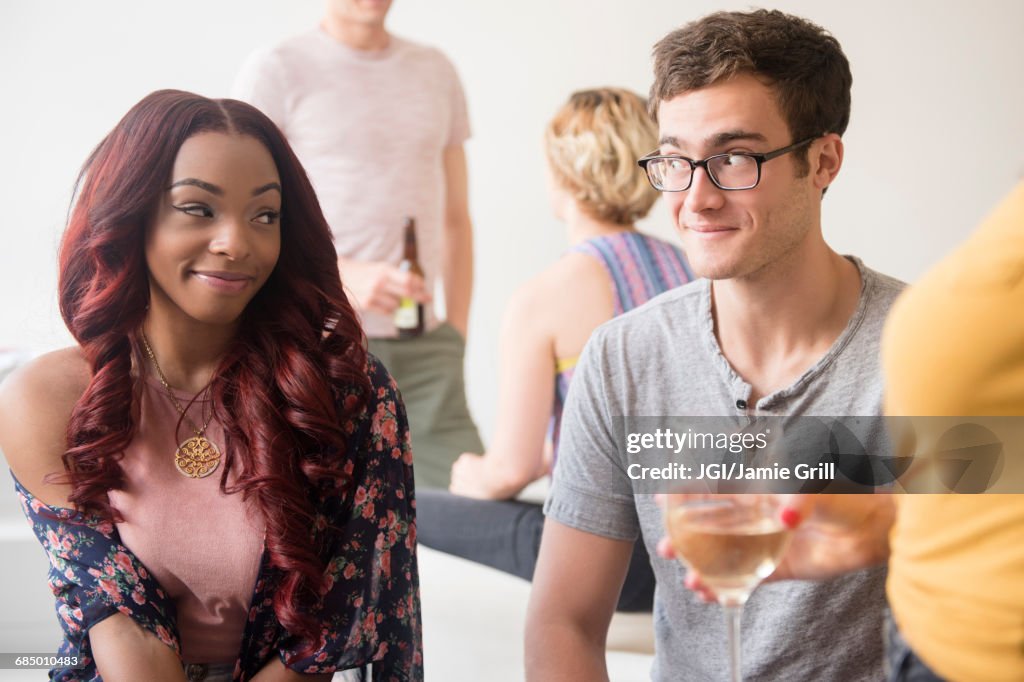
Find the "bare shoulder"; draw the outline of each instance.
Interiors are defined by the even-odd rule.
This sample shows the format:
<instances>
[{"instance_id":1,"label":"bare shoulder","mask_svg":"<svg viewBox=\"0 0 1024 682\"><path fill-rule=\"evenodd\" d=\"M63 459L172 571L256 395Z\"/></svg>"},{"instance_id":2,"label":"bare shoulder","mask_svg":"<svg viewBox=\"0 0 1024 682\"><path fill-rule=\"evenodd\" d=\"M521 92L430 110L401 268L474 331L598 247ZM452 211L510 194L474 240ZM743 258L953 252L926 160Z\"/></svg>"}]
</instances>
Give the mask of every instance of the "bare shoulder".
<instances>
[{"instance_id":1,"label":"bare shoulder","mask_svg":"<svg viewBox=\"0 0 1024 682\"><path fill-rule=\"evenodd\" d=\"M610 280L602 264L596 259L585 254L572 252L564 255L546 269L524 284L514 295L513 300L549 311L556 316L561 316L566 309L574 309L580 304L592 300L602 301L610 296Z\"/></svg>"},{"instance_id":2,"label":"bare shoulder","mask_svg":"<svg viewBox=\"0 0 1024 682\"><path fill-rule=\"evenodd\" d=\"M571 252L559 259L550 269L549 290L553 292L552 304L556 309L559 320L572 320L572 328L588 327L587 336L592 329L611 317L614 311L614 293L612 280L604 266L598 259L583 253Z\"/></svg>"},{"instance_id":3,"label":"bare shoulder","mask_svg":"<svg viewBox=\"0 0 1024 682\"><path fill-rule=\"evenodd\" d=\"M32 360L14 371L0 386L0 406L5 414L10 409L23 409L41 413L54 412L65 412L65 421L74 405L84 392L91 378L91 371L87 360L79 347L74 346L47 353Z\"/></svg>"},{"instance_id":4,"label":"bare shoulder","mask_svg":"<svg viewBox=\"0 0 1024 682\"><path fill-rule=\"evenodd\" d=\"M88 363L78 346L59 350L40 356L13 372L0 386L0 447L11 469L26 488L48 503L59 504L64 501L59 487L45 484L43 480L47 474L64 470L61 459L66 447L66 431L72 410L88 385L91 374Z\"/></svg>"},{"instance_id":5,"label":"bare shoulder","mask_svg":"<svg viewBox=\"0 0 1024 682\"><path fill-rule=\"evenodd\" d=\"M519 288L510 300L505 317L506 339L514 334L519 341L528 338L542 339L557 357L569 357L578 354L595 328L612 317L614 310L614 298L612 282L602 264L595 258L579 253L568 253Z\"/></svg>"},{"instance_id":6,"label":"bare shoulder","mask_svg":"<svg viewBox=\"0 0 1024 682\"><path fill-rule=\"evenodd\" d=\"M506 309L506 317L528 318L543 315L547 296L549 295L548 287L545 282L548 271L544 271L521 284L510 296Z\"/></svg>"},{"instance_id":7,"label":"bare shoulder","mask_svg":"<svg viewBox=\"0 0 1024 682\"><path fill-rule=\"evenodd\" d=\"M554 285L565 287L575 295L582 296L592 295L596 293L603 295L610 290L611 281L605 266L595 257L579 252L569 252L562 257L550 268Z\"/></svg>"}]
</instances>

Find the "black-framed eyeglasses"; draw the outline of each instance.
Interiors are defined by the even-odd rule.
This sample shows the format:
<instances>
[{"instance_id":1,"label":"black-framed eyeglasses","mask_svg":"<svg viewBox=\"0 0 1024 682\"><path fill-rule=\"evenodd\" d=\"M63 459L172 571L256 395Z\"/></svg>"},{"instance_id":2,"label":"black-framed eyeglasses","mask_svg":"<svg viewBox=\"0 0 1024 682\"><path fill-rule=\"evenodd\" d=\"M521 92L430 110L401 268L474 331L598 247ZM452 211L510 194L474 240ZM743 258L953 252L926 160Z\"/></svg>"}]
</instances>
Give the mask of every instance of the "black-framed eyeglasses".
<instances>
[{"instance_id":1,"label":"black-framed eyeglasses","mask_svg":"<svg viewBox=\"0 0 1024 682\"><path fill-rule=\"evenodd\" d=\"M679 155L662 155L655 152L638 160L638 165L644 169L651 184L657 191L670 192L684 191L690 188L697 167L702 167L714 185L720 189L728 191L754 189L761 179L761 167L763 163L800 148L816 140L821 135L816 135L767 153L733 152L713 155L701 160L695 160Z\"/></svg>"}]
</instances>

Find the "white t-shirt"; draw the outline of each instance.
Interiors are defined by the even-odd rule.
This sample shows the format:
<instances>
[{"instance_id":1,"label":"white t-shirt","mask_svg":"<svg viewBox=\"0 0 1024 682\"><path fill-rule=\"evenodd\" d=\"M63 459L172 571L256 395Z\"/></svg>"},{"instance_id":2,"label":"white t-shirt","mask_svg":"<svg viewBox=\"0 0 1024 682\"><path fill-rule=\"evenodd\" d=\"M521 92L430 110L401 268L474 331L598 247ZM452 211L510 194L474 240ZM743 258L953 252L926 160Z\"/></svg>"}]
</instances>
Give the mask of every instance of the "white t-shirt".
<instances>
[{"instance_id":1,"label":"white t-shirt","mask_svg":"<svg viewBox=\"0 0 1024 682\"><path fill-rule=\"evenodd\" d=\"M386 49L368 52L351 49L317 28L249 56L236 80L232 96L257 106L281 128L309 175L341 255L360 260L398 263L402 256L404 220L409 215L417 220L418 256L431 292L440 273L444 241L445 183L443 152L450 145L461 145L470 135L464 93L454 68L440 51L393 36ZM372 338L395 337L396 330L390 317L360 310L366 334ZM431 306L427 306L427 329L438 325Z\"/></svg>"}]
</instances>

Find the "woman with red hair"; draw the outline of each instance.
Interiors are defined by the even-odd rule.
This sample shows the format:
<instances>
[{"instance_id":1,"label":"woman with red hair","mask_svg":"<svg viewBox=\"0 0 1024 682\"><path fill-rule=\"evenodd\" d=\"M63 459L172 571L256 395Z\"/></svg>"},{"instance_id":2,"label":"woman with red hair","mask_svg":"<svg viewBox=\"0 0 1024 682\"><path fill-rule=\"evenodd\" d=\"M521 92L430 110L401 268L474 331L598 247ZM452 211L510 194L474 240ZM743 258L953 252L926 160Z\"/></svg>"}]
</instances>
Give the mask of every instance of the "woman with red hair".
<instances>
[{"instance_id":1,"label":"woman with red hair","mask_svg":"<svg viewBox=\"0 0 1024 682\"><path fill-rule=\"evenodd\" d=\"M341 286L330 233L305 173L275 124L248 104L159 90L136 104L86 161L60 253L60 308L78 345L42 356L9 377L0 390L0 440L26 514L51 560L50 580L65 638L59 652L65 662L50 673L57 680L327 680L335 670L372 670L372 680L422 679L411 452L404 408L388 372L365 351L363 332Z\"/></svg>"}]
</instances>

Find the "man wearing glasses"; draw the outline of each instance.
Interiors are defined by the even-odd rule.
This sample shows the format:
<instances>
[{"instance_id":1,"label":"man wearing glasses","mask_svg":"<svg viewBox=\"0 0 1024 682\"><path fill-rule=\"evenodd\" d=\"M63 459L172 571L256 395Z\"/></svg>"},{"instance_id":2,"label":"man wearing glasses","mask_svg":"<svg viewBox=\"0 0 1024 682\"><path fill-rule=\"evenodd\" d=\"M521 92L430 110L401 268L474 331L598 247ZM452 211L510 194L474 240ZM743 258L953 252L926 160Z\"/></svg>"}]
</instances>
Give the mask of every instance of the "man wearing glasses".
<instances>
[{"instance_id":1,"label":"man wearing glasses","mask_svg":"<svg viewBox=\"0 0 1024 682\"><path fill-rule=\"evenodd\" d=\"M526 636L528 680L605 680L604 639L634 540L641 532L653 557L664 527L654 496L640 494L626 473L624 450L614 437L616 416L881 415L882 385L878 362L879 335L887 310L903 285L831 250L821 235L821 200L843 164L843 134L849 119L851 74L838 42L817 25L789 15L761 10L748 13L715 13L671 33L655 46L655 76L649 106L659 125L660 147L639 161L654 187L662 192L695 273L705 278L670 292L596 330L581 358L564 415L562 452L546 509L547 519L531 597ZM884 569L874 568L822 583L787 581L762 585L748 601L743 618L743 677L752 680L876 680L881 676ZM654 557L656 657L651 679L708 681L727 678L726 635L718 606L705 604L684 588L680 563Z\"/></svg>"}]
</instances>

